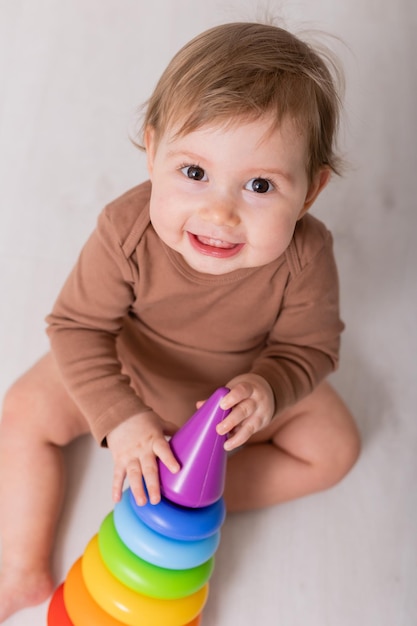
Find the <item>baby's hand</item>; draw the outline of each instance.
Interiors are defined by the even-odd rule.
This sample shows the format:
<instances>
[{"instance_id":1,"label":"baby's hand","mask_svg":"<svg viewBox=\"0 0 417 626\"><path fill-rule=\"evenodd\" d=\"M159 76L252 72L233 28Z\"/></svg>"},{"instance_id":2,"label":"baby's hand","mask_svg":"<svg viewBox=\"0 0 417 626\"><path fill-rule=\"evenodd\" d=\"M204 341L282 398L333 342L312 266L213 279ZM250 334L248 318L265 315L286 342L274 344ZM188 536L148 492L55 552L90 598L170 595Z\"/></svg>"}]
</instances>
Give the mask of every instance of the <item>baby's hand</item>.
<instances>
[{"instance_id":1,"label":"baby's hand","mask_svg":"<svg viewBox=\"0 0 417 626\"><path fill-rule=\"evenodd\" d=\"M275 412L275 403L273 391L268 382L262 377L256 374L250 373L234 377L226 386L230 388L230 392L221 401L219 406L223 409L232 409L228 416L217 426L217 432L222 435L229 433L229 437L224 446L226 450L231 450L243 444L255 433L269 424Z\"/></svg>"},{"instance_id":2,"label":"baby's hand","mask_svg":"<svg viewBox=\"0 0 417 626\"><path fill-rule=\"evenodd\" d=\"M113 457L114 463L113 485L112 492L114 501L118 502L121 498L124 481L127 477L136 502L140 505L146 504L147 498L143 483L144 479L151 504L157 504L160 500L160 486L157 462L157 457L166 465L171 472L176 473L180 468L163 433L172 434L177 430L174 424L163 421L153 410L131 416L111 431L107 437L107 443Z\"/></svg>"}]
</instances>

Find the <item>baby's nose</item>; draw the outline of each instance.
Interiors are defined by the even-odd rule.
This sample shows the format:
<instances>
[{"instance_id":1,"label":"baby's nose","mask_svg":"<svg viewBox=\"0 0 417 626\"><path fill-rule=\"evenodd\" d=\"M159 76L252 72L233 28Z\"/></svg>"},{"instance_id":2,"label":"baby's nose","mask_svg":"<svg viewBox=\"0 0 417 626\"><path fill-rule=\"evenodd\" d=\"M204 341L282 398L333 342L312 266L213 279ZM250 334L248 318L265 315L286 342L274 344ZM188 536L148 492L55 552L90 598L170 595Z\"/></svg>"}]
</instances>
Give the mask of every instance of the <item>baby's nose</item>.
<instances>
[{"instance_id":1,"label":"baby's nose","mask_svg":"<svg viewBox=\"0 0 417 626\"><path fill-rule=\"evenodd\" d=\"M232 199L221 198L217 199L214 199L206 204L200 211L200 215L203 220L210 222L218 226L222 226L235 227L240 223L240 219L236 204Z\"/></svg>"}]
</instances>

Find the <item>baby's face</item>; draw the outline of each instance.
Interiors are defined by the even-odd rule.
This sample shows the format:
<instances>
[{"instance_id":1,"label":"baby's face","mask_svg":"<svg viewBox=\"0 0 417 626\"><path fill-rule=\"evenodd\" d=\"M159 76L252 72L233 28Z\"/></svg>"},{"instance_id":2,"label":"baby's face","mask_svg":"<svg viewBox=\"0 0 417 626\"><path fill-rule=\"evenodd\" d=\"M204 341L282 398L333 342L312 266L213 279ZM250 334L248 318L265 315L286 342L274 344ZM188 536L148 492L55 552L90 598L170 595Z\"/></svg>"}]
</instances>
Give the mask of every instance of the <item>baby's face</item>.
<instances>
[{"instance_id":1,"label":"baby's face","mask_svg":"<svg viewBox=\"0 0 417 626\"><path fill-rule=\"evenodd\" d=\"M165 133L156 146L152 131L147 133L146 141L149 171L152 182L150 213L152 223L158 235L170 247L180 253L190 266L200 272L219 275L240 269L265 265L280 256L289 245L297 221L314 199L322 187L321 178L309 185L306 169L306 139L287 118L278 128L271 130L271 118L265 118L228 127L203 127L186 135L175 138L175 131Z\"/></svg>"}]
</instances>

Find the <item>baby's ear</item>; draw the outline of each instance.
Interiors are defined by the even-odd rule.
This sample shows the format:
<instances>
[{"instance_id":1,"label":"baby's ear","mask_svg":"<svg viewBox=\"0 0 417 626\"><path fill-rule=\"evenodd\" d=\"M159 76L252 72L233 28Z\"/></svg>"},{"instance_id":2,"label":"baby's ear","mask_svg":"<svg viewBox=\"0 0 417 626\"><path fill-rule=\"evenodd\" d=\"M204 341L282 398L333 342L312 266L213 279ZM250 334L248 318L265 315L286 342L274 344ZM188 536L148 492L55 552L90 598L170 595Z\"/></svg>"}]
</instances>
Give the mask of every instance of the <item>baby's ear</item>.
<instances>
[{"instance_id":1,"label":"baby's ear","mask_svg":"<svg viewBox=\"0 0 417 626\"><path fill-rule=\"evenodd\" d=\"M327 185L330 180L331 176L331 171L329 167L322 167L316 174L308 189L303 207L299 215L299 219L305 214L315 201L320 193Z\"/></svg>"},{"instance_id":2,"label":"baby's ear","mask_svg":"<svg viewBox=\"0 0 417 626\"><path fill-rule=\"evenodd\" d=\"M147 166L150 177L152 176L154 159L155 155L156 148L155 141L155 130L152 126L147 126L144 132L144 145L146 150L147 158Z\"/></svg>"}]
</instances>

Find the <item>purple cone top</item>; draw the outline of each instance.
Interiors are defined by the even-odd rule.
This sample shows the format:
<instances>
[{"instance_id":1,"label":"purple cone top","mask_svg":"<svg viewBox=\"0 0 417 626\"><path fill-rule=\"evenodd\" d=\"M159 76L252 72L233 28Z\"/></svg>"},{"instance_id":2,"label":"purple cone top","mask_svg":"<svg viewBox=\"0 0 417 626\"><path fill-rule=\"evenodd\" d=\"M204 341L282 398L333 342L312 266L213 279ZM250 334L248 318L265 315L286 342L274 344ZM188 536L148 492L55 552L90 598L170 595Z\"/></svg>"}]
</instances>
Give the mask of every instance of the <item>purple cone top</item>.
<instances>
[{"instance_id":1,"label":"purple cone top","mask_svg":"<svg viewBox=\"0 0 417 626\"><path fill-rule=\"evenodd\" d=\"M216 426L229 414L230 410L224 410L219 407L220 400L230 391L225 387L221 387L215 391L205 403L170 440L171 448L181 467L178 473L174 474L169 471L163 463L159 463L161 490L164 497L181 506L192 508L199 508L211 505L222 496L224 488L227 456L224 446L227 436L216 433Z\"/></svg>"}]
</instances>

